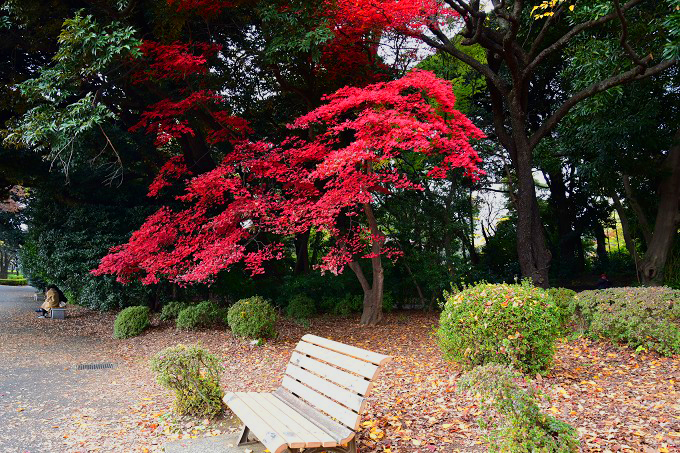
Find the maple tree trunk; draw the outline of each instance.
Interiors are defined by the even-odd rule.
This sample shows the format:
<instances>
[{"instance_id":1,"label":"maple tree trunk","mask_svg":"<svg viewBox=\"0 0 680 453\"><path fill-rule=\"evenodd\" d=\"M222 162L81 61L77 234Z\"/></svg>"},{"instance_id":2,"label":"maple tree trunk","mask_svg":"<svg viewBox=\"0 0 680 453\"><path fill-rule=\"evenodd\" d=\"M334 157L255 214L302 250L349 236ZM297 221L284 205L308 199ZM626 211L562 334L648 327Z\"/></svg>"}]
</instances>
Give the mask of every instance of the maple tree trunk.
<instances>
[{"instance_id":1,"label":"maple tree trunk","mask_svg":"<svg viewBox=\"0 0 680 453\"><path fill-rule=\"evenodd\" d=\"M384 271L382 266L380 253L382 245L382 241L372 240L371 250L372 283L369 283L358 262L356 261L349 263L349 267L353 270L359 281L364 292L363 309L360 324L364 326L370 326L378 324L383 318L382 305L384 285ZM375 217L370 204L366 203L364 209L369 225L371 233L374 237L382 237Z\"/></svg>"},{"instance_id":2,"label":"maple tree trunk","mask_svg":"<svg viewBox=\"0 0 680 453\"><path fill-rule=\"evenodd\" d=\"M648 246L641 263L640 270L642 280L645 285L659 285L663 284L664 269L675 238L680 221L680 128L675 135L675 142L669 151L663 166L667 173L659 185L659 201L656 219Z\"/></svg>"}]
</instances>

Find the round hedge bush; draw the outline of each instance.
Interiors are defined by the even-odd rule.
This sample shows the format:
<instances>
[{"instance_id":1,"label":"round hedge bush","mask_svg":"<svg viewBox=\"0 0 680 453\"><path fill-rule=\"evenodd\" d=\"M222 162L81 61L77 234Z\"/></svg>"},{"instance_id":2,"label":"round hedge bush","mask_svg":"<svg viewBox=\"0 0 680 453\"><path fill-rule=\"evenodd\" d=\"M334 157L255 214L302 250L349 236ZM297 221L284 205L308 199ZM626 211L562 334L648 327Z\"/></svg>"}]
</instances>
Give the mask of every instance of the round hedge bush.
<instances>
[{"instance_id":1,"label":"round hedge bush","mask_svg":"<svg viewBox=\"0 0 680 453\"><path fill-rule=\"evenodd\" d=\"M440 318L438 337L446 358L458 362L468 370L480 365L491 363L508 364L526 373L546 373L551 365L554 354L554 345L560 329L558 308L544 290L534 287L526 281L520 285L498 284L480 284L457 293L445 293L446 303Z\"/></svg>"},{"instance_id":2,"label":"round hedge bush","mask_svg":"<svg viewBox=\"0 0 680 453\"><path fill-rule=\"evenodd\" d=\"M216 303L209 301L204 301L194 306L189 306L180 311L177 317L176 323L176 327L180 329L189 330L226 323L226 310L220 307Z\"/></svg>"},{"instance_id":3,"label":"round hedge bush","mask_svg":"<svg viewBox=\"0 0 680 453\"><path fill-rule=\"evenodd\" d=\"M291 298L286 309L288 317L298 320L307 320L316 315L316 306L314 300L302 293Z\"/></svg>"},{"instance_id":4,"label":"round hedge bush","mask_svg":"<svg viewBox=\"0 0 680 453\"><path fill-rule=\"evenodd\" d=\"M150 325L149 316L149 309L145 306L133 306L123 309L117 316L114 323L114 337L119 339L133 337L140 334Z\"/></svg>"},{"instance_id":5,"label":"round hedge bush","mask_svg":"<svg viewBox=\"0 0 680 453\"><path fill-rule=\"evenodd\" d=\"M240 300L230 307L228 311L228 324L234 334L240 336L251 338L270 338L275 336L275 325L277 316L276 312L269 302L260 296L255 296L250 298Z\"/></svg>"},{"instance_id":6,"label":"round hedge bush","mask_svg":"<svg viewBox=\"0 0 680 453\"><path fill-rule=\"evenodd\" d=\"M168 301L162 308L160 316L160 320L175 320L178 316L181 311L190 306L188 303L177 301Z\"/></svg>"}]
</instances>

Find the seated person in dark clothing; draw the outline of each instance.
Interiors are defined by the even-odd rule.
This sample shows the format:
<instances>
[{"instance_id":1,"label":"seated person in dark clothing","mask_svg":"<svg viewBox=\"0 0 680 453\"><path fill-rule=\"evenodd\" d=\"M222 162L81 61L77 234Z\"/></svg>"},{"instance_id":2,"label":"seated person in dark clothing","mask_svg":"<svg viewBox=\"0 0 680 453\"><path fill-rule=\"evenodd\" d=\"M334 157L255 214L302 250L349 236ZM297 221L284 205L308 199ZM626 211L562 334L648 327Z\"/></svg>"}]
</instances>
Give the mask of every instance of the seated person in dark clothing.
<instances>
[{"instance_id":1,"label":"seated person in dark clothing","mask_svg":"<svg viewBox=\"0 0 680 453\"><path fill-rule=\"evenodd\" d=\"M599 280L597 281L596 285L596 289L606 289L612 287L612 282L610 281L605 273L602 273Z\"/></svg>"}]
</instances>

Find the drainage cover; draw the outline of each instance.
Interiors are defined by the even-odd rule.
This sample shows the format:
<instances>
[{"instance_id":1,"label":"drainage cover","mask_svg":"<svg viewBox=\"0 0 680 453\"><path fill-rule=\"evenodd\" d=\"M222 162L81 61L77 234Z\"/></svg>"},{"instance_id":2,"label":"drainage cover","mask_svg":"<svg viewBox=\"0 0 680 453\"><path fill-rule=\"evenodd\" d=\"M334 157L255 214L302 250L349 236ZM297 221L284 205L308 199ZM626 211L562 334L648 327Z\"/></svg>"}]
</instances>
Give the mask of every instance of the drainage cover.
<instances>
[{"instance_id":1,"label":"drainage cover","mask_svg":"<svg viewBox=\"0 0 680 453\"><path fill-rule=\"evenodd\" d=\"M98 363L94 364L81 364L77 366L77 370L88 370L109 369L114 367L113 363Z\"/></svg>"}]
</instances>

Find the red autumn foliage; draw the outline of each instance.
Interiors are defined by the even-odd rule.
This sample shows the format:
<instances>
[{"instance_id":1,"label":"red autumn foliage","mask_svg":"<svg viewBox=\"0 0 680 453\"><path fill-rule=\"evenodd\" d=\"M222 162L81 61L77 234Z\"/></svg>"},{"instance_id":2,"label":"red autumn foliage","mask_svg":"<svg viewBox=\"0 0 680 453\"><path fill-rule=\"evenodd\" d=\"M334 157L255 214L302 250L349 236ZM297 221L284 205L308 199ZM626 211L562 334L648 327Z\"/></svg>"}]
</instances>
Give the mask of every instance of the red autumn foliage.
<instances>
[{"instance_id":1,"label":"red autumn foliage","mask_svg":"<svg viewBox=\"0 0 680 453\"><path fill-rule=\"evenodd\" d=\"M325 128L312 141L290 138L280 145L241 140L216 169L189 179L183 195L176 197L185 207L177 211L164 207L150 217L125 245L114 248L102 261L95 274L114 274L123 282L139 276L146 283L156 282L161 276L180 283L210 280L220 271L242 261L253 274L263 272L262 262L283 257L282 244L265 241L265 234L292 234L314 228L326 230L337 238L337 244L324 259L323 269L338 272L358 256L371 257L365 252L367 243L386 240L360 229L356 217L363 205L373 202L377 192L421 189L400 169L399 161L406 153L421 153L432 157L426 173L431 177L444 177L449 169L462 168L473 180L481 173L477 166L480 160L469 140L484 138L483 133L454 108L455 99L450 84L425 71L413 71L401 79L360 88L344 88L326 98L326 104L297 119L290 127L294 129ZM176 157L153 185L151 192L155 193L184 170ZM342 230L338 222L341 217L351 219L351 228ZM399 255L393 247L381 247L380 254Z\"/></svg>"}]
</instances>

